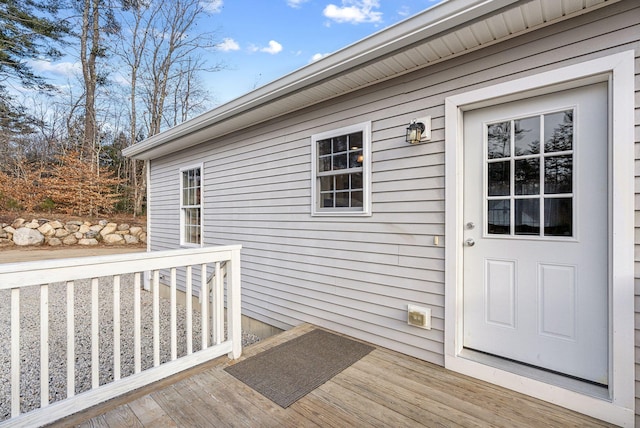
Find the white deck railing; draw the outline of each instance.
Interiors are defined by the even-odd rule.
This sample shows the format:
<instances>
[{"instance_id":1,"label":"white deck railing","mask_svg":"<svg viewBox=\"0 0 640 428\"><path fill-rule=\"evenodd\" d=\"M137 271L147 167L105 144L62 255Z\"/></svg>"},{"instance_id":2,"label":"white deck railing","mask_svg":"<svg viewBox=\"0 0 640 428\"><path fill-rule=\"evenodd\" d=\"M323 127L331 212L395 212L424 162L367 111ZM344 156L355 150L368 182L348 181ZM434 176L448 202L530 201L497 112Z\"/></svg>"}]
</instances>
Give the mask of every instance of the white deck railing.
<instances>
[{"instance_id":1,"label":"white deck railing","mask_svg":"<svg viewBox=\"0 0 640 428\"><path fill-rule=\"evenodd\" d=\"M0 422L0 426L37 426L49 423L225 354L234 359L241 355L240 281L240 246L219 247L106 256L6 264L0 264L0 292L10 304L10 309L3 307L0 311L10 311L10 356L10 380L0 378L0 383L10 383L10 418ZM21 326L21 292L35 286L40 290L28 305L39 305L39 354L27 357L39 360L40 407L21 414L21 362L24 358L21 352ZM62 329L66 334L66 396L57 401L51 400L50 353L50 332ZM186 297L184 307L177 304L178 273L186 296L192 296L195 288L200 288L200 331L201 344L194 349L194 324L192 299ZM76 365L81 352L90 357L91 376L90 390L78 392ZM132 350L122 348L122 334L134 336L126 343L133 342L133 366L123 377L121 370L123 354ZM160 295L161 279L169 288L169 314L169 329L160 327L168 322L160 317L161 300ZM89 325L78 322L79 314L75 296L88 292L89 308L81 308L90 311ZM66 315L54 314L49 307L50 292L55 289L66 301ZM122 331L122 307L133 306L133 332ZM101 329L110 322L112 326L108 356L101 355ZM152 327L152 339L148 345L151 361L143 361L143 325ZM81 329L90 330L90 351L79 349L77 336ZM108 381L101 377L101 361L112 359L113 365ZM165 359L161 360L161 335L168 335L162 339L170 348ZM61 318L66 326L50 325L50 313L53 318ZM105 312L103 292L108 289L109 295L109 307ZM145 274L149 280L149 292L141 288ZM184 310L184 321L179 329L177 313ZM179 357L178 336L185 343ZM227 332L225 340L225 305ZM55 339L58 345L65 340ZM106 312L110 319L104 319Z\"/></svg>"}]
</instances>

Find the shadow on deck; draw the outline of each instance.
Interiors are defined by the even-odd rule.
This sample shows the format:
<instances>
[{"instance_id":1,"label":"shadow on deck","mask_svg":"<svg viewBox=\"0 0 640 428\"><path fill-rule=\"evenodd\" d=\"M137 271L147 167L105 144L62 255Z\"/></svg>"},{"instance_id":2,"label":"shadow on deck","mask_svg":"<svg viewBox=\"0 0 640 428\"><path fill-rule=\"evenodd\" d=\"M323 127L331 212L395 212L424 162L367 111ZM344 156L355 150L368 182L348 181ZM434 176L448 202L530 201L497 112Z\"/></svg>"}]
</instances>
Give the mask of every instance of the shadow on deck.
<instances>
[{"instance_id":1,"label":"shadow on deck","mask_svg":"<svg viewBox=\"0 0 640 428\"><path fill-rule=\"evenodd\" d=\"M222 370L231 362L225 357L217 359L53 424L54 427L221 427L232 426L273 427L430 426L462 427L567 426L591 427L612 426L605 423L554 405L450 371L438 366L383 348L378 348L285 410ZM246 358L312 330L317 327L305 324L245 348L242 358Z\"/></svg>"}]
</instances>

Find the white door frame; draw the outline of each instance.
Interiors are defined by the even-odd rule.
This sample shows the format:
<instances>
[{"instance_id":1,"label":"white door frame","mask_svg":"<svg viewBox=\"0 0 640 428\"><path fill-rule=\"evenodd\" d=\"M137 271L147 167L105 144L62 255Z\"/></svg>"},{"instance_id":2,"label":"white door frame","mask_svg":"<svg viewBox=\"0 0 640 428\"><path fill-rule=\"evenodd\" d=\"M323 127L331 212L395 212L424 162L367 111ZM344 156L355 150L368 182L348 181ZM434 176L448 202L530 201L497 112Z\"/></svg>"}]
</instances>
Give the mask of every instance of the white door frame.
<instances>
[{"instance_id":1,"label":"white door frame","mask_svg":"<svg viewBox=\"0 0 640 428\"><path fill-rule=\"evenodd\" d=\"M585 414L623 426L634 425L634 218L634 51L631 50L448 97L445 101L445 212L446 216L445 263L445 367ZM610 165L609 186L610 245L609 249L610 343L610 400L596 398L489 366L460 356L462 349L463 303L463 238L463 112L469 109L482 107L602 81L609 81L610 113Z\"/></svg>"}]
</instances>

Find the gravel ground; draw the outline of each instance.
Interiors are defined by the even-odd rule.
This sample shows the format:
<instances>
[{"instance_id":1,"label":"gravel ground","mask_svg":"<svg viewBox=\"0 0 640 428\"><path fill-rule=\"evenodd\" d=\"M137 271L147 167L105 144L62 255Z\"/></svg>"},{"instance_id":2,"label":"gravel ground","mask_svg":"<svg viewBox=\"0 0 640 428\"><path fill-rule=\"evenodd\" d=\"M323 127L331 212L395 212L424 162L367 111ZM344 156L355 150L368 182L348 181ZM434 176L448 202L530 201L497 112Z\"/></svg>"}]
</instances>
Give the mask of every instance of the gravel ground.
<instances>
[{"instance_id":1,"label":"gravel ground","mask_svg":"<svg viewBox=\"0 0 640 428\"><path fill-rule=\"evenodd\" d=\"M21 367L21 412L27 412L40 406L40 287L26 287L21 290L21 347L20 351ZM49 286L49 367L50 385L49 389L50 403L66 398L66 284L55 284ZM75 282L75 364L76 394L91 389L91 319L90 280ZM100 282L100 332L99 337L100 359L100 385L113 381L113 328L112 323L113 293L110 279L102 278ZM10 290L0 290L0 421L10 418ZM121 285L121 378L133 374L134 357L133 352L133 276L122 276ZM153 366L152 295L143 290L142 295L142 371ZM160 355L162 363L170 360L170 307L168 299L160 299ZM186 355L186 343L185 308L178 306L177 316L178 346L178 357ZM193 352L200 350L201 342L201 313L193 311ZM243 332L242 337L243 347L259 341L259 337Z\"/></svg>"}]
</instances>

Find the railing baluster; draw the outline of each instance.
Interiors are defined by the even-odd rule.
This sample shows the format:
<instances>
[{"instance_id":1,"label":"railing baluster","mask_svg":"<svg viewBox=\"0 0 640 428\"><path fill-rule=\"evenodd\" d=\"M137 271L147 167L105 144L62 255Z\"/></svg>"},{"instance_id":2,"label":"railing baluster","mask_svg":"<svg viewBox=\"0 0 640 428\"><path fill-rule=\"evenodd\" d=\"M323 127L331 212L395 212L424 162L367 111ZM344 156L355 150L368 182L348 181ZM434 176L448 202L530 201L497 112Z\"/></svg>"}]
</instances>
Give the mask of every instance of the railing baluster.
<instances>
[{"instance_id":1,"label":"railing baluster","mask_svg":"<svg viewBox=\"0 0 640 428\"><path fill-rule=\"evenodd\" d=\"M134 291L133 295L134 315L134 373L141 373L141 273L137 271L134 275Z\"/></svg>"},{"instance_id":2,"label":"railing baluster","mask_svg":"<svg viewBox=\"0 0 640 428\"><path fill-rule=\"evenodd\" d=\"M206 349L208 346L208 317L209 295L207 276L207 265L203 263L201 266L201 282L200 280L201 288L201 319L202 349Z\"/></svg>"},{"instance_id":3,"label":"railing baluster","mask_svg":"<svg viewBox=\"0 0 640 428\"><path fill-rule=\"evenodd\" d=\"M11 417L17 417L20 413L20 288L13 288L11 291Z\"/></svg>"},{"instance_id":4,"label":"railing baluster","mask_svg":"<svg viewBox=\"0 0 640 428\"><path fill-rule=\"evenodd\" d=\"M220 262L215 262L215 272L213 286L212 317L213 340L215 344L220 344L222 340L223 330L221 324L220 304L221 288L222 283L221 264Z\"/></svg>"},{"instance_id":5,"label":"railing baluster","mask_svg":"<svg viewBox=\"0 0 640 428\"><path fill-rule=\"evenodd\" d=\"M67 281L67 288L66 300L67 306L67 398L75 396L75 336L74 303L74 281Z\"/></svg>"},{"instance_id":6,"label":"railing baluster","mask_svg":"<svg viewBox=\"0 0 640 428\"><path fill-rule=\"evenodd\" d=\"M160 364L160 342L159 337L160 333L159 324L159 271L154 269L153 274L153 282L152 286L153 290L153 345L154 358L153 356L154 364L153 362L154 367L158 367Z\"/></svg>"},{"instance_id":7,"label":"railing baluster","mask_svg":"<svg viewBox=\"0 0 640 428\"><path fill-rule=\"evenodd\" d=\"M193 350L193 341L192 337L193 333L192 324L192 268L190 265L186 267L186 282L185 286L186 304L186 333L187 355L192 354Z\"/></svg>"},{"instance_id":8,"label":"railing baluster","mask_svg":"<svg viewBox=\"0 0 640 428\"><path fill-rule=\"evenodd\" d=\"M49 403L49 320L49 301L48 284L44 284L40 286L40 379L41 401L41 407L46 407Z\"/></svg>"},{"instance_id":9,"label":"railing baluster","mask_svg":"<svg viewBox=\"0 0 640 428\"><path fill-rule=\"evenodd\" d=\"M92 383L92 389L99 388L99 278L92 278L91 281L91 361Z\"/></svg>"},{"instance_id":10,"label":"railing baluster","mask_svg":"<svg viewBox=\"0 0 640 428\"><path fill-rule=\"evenodd\" d=\"M120 303L120 291L121 279L120 275L114 275L113 280L113 360L114 380L119 380L121 377L121 349L120 336L121 326Z\"/></svg>"},{"instance_id":11,"label":"railing baluster","mask_svg":"<svg viewBox=\"0 0 640 428\"><path fill-rule=\"evenodd\" d=\"M172 361L177 359L177 310L176 306L177 304L177 300L176 296L177 292L176 268L172 268L170 275L170 318L171 322L170 329L171 353L171 359Z\"/></svg>"}]
</instances>

